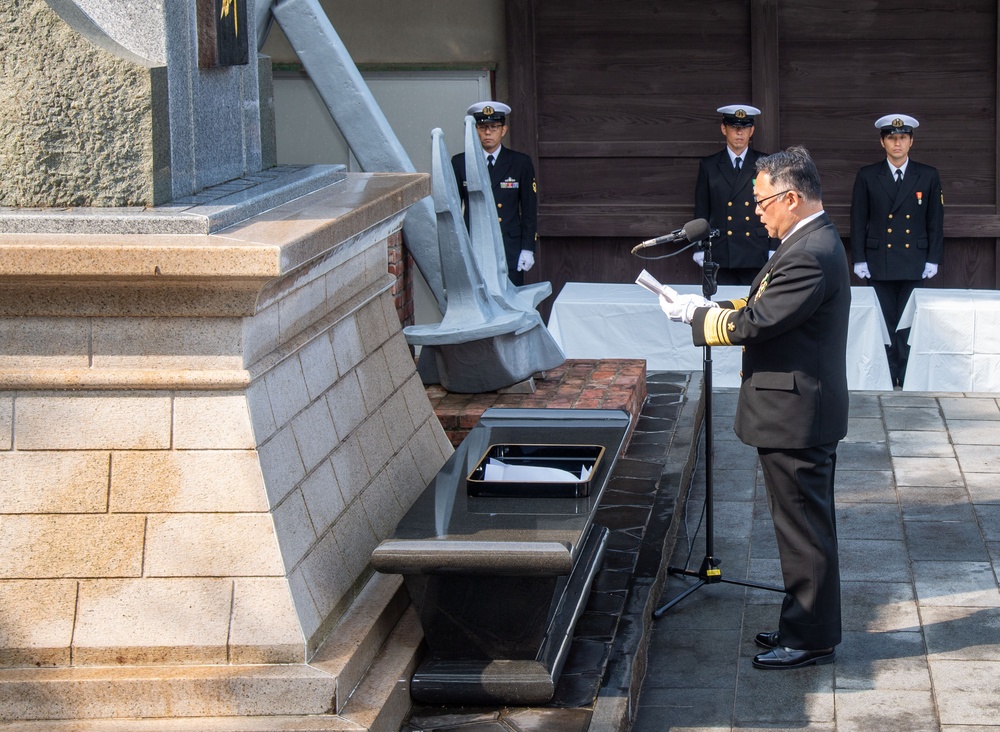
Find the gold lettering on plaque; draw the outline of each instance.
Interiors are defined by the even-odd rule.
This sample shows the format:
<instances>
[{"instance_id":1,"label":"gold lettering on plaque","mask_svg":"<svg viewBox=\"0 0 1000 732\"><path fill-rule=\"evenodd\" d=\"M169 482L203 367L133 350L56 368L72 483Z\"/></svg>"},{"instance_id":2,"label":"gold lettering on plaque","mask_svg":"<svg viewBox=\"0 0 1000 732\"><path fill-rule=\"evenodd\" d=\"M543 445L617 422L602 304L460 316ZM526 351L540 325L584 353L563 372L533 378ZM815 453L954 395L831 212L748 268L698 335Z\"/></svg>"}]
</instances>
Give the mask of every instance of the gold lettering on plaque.
<instances>
[{"instance_id":1,"label":"gold lettering on plaque","mask_svg":"<svg viewBox=\"0 0 1000 732\"><path fill-rule=\"evenodd\" d=\"M238 0L222 0L222 3L220 16L220 20L227 17L232 8L233 12L234 34L238 37L238 18L236 4Z\"/></svg>"}]
</instances>

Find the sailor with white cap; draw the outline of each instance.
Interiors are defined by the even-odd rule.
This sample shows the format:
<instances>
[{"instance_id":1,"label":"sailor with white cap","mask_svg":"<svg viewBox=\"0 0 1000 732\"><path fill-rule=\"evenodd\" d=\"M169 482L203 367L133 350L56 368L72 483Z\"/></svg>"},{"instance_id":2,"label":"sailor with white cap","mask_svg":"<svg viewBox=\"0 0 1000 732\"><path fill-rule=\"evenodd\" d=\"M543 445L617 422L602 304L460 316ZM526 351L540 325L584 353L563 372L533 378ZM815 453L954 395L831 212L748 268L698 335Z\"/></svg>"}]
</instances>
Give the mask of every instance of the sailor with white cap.
<instances>
[{"instance_id":1,"label":"sailor with white cap","mask_svg":"<svg viewBox=\"0 0 1000 732\"><path fill-rule=\"evenodd\" d=\"M905 333L897 335L896 326L913 289L936 275L943 256L943 230L944 202L939 173L935 168L912 160L908 156L913 143L913 132L920 123L912 116L896 113L882 116L875 121L886 158L878 163L861 168L856 177L852 196L850 241L855 276L868 281L876 291L892 343L886 348L893 385L902 386L908 352Z\"/></svg>"},{"instance_id":2,"label":"sailor with white cap","mask_svg":"<svg viewBox=\"0 0 1000 732\"><path fill-rule=\"evenodd\" d=\"M537 238L537 188L533 165L529 156L502 146L501 141L508 130L507 117L512 109L502 102L484 101L471 105L465 113L474 117L477 131L490 174L499 223L503 237L509 277L512 283L519 286L524 284L524 272L535 266L534 254ZM451 159L468 222L468 207L465 168L465 153L459 153Z\"/></svg>"},{"instance_id":3,"label":"sailor with white cap","mask_svg":"<svg viewBox=\"0 0 1000 732\"><path fill-rule=\"evenodd\" d=\"M722 115L720 130L727 143L722 150L701 160L696 184L694 217L708 219L711 228L720 231L720 237L712 242L712 259L720 265L717 277L718 284L750 284L768 259L771 251L777 248L777 242L769 238L755 211L752 183L757 159L765 155L749 147L754 132L755 118L761 114L760 108L745 104L722 106L716 111ZM698 251L692 256L699 266L703 265L704 251Z\"/></svg>"}]
</instances>

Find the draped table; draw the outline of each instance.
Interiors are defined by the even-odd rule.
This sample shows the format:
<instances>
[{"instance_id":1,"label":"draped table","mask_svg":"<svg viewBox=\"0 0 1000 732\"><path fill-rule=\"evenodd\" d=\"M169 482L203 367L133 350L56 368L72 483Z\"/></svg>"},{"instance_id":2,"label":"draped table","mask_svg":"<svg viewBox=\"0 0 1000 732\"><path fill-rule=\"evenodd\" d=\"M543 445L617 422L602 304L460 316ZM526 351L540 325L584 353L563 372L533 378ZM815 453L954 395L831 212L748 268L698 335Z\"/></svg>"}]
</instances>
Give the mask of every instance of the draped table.
<instances>
[{"instance_id":1,"label":"draped table","mask_svg":"<svg viewBox=\"0 0 1000 732\"><path fill-rule=\"evenodd\" d=\"M702 369L703 349L693 345L689 325L669 321L660 309L656 296L635 284L617 284L569 282L564 286L552 306L548 328L568 358L645 358L649 370L698 371ZM892 390L885 352L888 334L874 291L868 287L853 287L847 358L849 388L853 390ZM713 363L713 384L722 387L740 386L741 347L713 347L711 351ZM744 286L720 286L713 299L721 301L747 296L748 288ZM701 285L670 285L680 293L701 293Z\"/></svg>"},{"instance_id":2,"label":"draped table","mask_svg":"<svg viewBox=\"0 0 1000 732\"><path fill-rule=\"evenodd\" d=\"M910 351L903 388L908 391L1000 392L1000 292L989 290L919 288L914 290L900 318L898 329L910 328L909 339Z\"/></svg>"}]
</instances>

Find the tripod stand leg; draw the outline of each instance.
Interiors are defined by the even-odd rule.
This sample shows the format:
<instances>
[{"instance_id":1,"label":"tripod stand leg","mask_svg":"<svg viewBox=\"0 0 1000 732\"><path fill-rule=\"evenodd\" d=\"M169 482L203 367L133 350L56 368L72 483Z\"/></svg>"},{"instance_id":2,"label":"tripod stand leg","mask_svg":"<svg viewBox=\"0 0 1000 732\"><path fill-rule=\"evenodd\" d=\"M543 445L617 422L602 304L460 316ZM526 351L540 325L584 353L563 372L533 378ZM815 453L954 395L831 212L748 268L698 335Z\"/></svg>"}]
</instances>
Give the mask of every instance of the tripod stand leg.
<instances>
[{"instance_id":1,"label":"tripod stand leg","mask_svg":"<svg viewBox=\"0 0 1000 732\"><path fill-rule=\"evenodd\" d=\"M668 574L676 576L684 576L698 578L698 582L654 611L653 618L658 619L670 609L704 585L723 583L758 589L784 593L784 588L748 581L723 578L720 567L721 561L712 556L705 556L699 570L695 571L677 567L668 566L667 570Z\"/></svg>"},{"instance_id":2,"label":"tripod stand leg","mask_svg":"<svg viewBox=\"0 0 1000 732\"><path fill-rule=\"evenodd\" d=\"M657 609L653 613L653 618L658 619L664 615L667 611L704 585L707 582L699 581L686 590Z\"/></svg>"},{"instance_id":3,"label":"tripod stand leg","mask_svg":"<svg viewBox=\"0 0 1000 732\"><path fill-rule=\"evenodd\" d=\"M682 600L706 584L726 583L784 593L785 589L747 581L723 579L720 567L721 561L714 556L714 540L713 451L712 394L713 389L711 347L704 346L703 371L704 389L705 473L705 536L706 552L698 572L680 568L668 566L668 574L694 577L698 578L698 582L653 612L653 618L657 619ZM711 271L713 277L706 280L704 287L704 296L709 299L715 292L714 267ZM711 256L709 247L704 264L707 274L711 263Z\"/></svg>"}]
</instances>

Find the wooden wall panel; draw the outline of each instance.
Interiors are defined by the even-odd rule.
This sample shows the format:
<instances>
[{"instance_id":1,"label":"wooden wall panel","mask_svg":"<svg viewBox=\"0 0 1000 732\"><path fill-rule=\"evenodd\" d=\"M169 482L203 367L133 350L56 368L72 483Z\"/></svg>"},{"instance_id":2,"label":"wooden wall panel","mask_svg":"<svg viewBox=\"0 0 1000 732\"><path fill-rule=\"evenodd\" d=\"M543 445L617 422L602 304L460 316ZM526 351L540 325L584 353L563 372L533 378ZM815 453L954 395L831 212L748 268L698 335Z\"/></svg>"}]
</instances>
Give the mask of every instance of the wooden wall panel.
<instances>
[{"instance_id":1,"label":"wooden wall panel","mask_svg":"<svg viewBox=\"0 0 1000 732\"><path fill-rule=\"evenodd\" d=\"M853 0L833 5L826 0L623 0L506 0L512 97L536 111L529 124L514 122L519 148L535 154L539 181L539 263L528 279L552 281L556 292L565 281L630 281L643 265L666 281L699 283L700 272L687 254L648 264L628 254L637 241L680 227L691 218L698 159L722 148L715 107L742 100L762 108L753 145L764 152L802 143L814 154L822 177L825 205L846 240L849 233L850 194L858 168L884 158L873 122L881 114L903 111L923 122L915 136L913 158L940 169L946 197L946 259L933 286L996 288L1000 271L1000 150L998 146L998 0L913 0L905 5Z\"/></svg>"}]
</instances>

